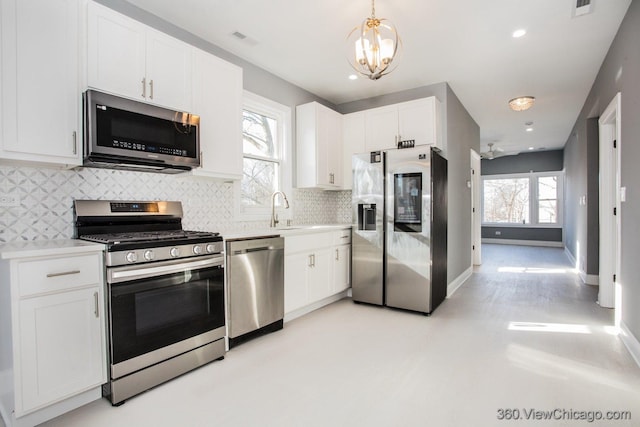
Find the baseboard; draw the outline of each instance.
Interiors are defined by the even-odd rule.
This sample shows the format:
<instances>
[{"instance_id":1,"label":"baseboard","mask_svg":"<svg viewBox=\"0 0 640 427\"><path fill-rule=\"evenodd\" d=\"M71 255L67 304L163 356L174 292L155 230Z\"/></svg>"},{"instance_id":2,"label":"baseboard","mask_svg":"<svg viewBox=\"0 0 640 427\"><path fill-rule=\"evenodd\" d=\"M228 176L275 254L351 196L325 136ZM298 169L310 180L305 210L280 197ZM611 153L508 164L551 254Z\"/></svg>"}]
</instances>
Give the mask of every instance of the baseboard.
<instances>
[{"instance_id":1,"label":"baseboard","mask_svg":"<svg viewBox=\"0 0 640 427\"><path fill-rule=\"evenodd\" d=\"M564 250L565 254L569 260L571 265L576 266L577 269L577 262L575 258L568 248L565 245Z\"/></svg>"},{"instance_id":2,"label":"baseboard","mask_svg":"<svg viewBox=\"0 0 640 427\"><path fill-rule=\"evenodd\" d=\"M584 270L578 269L579 276L583 283L590 285L595 285L595 286L599 285L599 276L595 275L587 274ZM565 253L569 260L572 265L577 266L577 263L573 255L565 245Z\"/></svg>"},{"instance_id":3,"label":"baseboard","mask_svg":"<svg viewBox=\"0 0 640 427\"><path fill-rule=\"evenodd\" d=\"M587 274L583 271L579 271L579 273L580 277L583 282L584 283L588 285L598 286L599 284L599 276L597 275L593 275Z\"/></svg>"},{"instance_id":4,"label":"baseboard","mask_svg":"<svg viewBox=\"0 0 640 427\"><path fill-rule=\"evenodd\" d=\"M501 244L511 245L532 246L553 247L557 247L561 248L564 247L563 242L550 241L528 240L504 239L486 238L482 238L481 241L482 243Z\"/></svg>"},{"instance_id":5,"label":"baseboard","mask_svg":"<svg viewBox=\"0 0 640 427\"><path fill-rule=\"evenodd\" d=\"M448 284L447 289L447 298L451 297L464 283L468 278L470 278L473 272L473 267L471 266L450 283Z\"/></svg>"},{"instance_id":6,"label":"baseboard","mask_svg":"<svg viewBox=\"0 0 640 427\"><path fill-rule=\"evenodd\" d=\"M342 299L348 297L349 292L350 288L349 289L315 302L306 306L297 309L285 314L284 319L284 323L288 322L325 306Z\"/></svg>"},{"instance_id":7,"label":"baseboard","mask_svg":"<svg viewBox=\"0 0 640 427\"><path fill-rule=\"evenodd\" d=\"M620 322L620 331L621 329L620 337L638 366L640 367L640 343L636 337L632 334L624 322Z\"/></svg>"}]
</instances>

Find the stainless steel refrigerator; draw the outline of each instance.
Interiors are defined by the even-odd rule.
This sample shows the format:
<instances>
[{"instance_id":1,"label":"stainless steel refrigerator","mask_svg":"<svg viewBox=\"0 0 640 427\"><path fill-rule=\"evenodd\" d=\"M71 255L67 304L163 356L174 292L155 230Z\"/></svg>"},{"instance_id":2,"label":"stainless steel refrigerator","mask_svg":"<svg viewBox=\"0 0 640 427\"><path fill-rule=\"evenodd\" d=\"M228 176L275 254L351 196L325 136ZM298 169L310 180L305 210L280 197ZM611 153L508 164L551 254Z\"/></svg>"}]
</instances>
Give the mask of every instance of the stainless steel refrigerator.
<instances>
[{"instance_id":1,"label":"stainless steel refrigerator","mask_svg":"<svg viewBox=\"0 0 640 427\"><path fill-rule=\"evenodd\" d=\"M352 163L353 173L352 292L354 301L403 309L429 314L446 298L447 286L447 160L431 147L418 147L353 155Z\"/></svg>"}]
</instances>

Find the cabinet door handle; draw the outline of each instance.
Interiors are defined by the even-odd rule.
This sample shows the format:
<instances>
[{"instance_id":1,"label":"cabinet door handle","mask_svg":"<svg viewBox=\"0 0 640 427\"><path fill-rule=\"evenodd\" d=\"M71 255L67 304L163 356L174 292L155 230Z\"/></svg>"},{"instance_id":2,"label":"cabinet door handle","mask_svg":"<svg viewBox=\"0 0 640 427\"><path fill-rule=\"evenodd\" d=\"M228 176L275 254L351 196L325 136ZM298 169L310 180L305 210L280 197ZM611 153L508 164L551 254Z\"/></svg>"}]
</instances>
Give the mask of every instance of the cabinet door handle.
<instances>
[{"instance_id":1,"label":"cabinet door handle","mask_svg":"<svg viewBox=\"0 0 640 427\"><path fill-rule=\"evenodd\" d=\"M96 318L99 318L99 294L98 292L94 292L94 313Z\"/></svg>"},{"instance_id":2,"label":"cabinet door handle","mask_svg":"<svg viewBox=\"0 0 640 427\"><path fill-rule=\"evenodd\" d=\"M146 77L143 77L144 78L141 80L143 92L142 90L142 97L145 98L146 98Z\"/></svg>"},{"instance_id":3,"label":"cabinet door handle","mask_svg":"<svg viewBox=\"0 0 640 427\"><path fill-rule=\"evenodd\" d=\"M308 267L312 267L312 255L309 255L308 258Z\"/></svg>"},{"instance_id":4,"label":"cabinet door handle","mask_svg":"<svg viewBox=\"0 0 640 427\"><path fill-rule=\"evenodd\" d=\"M68 275L79 274L80 272L80 270L73 270L69 271L56 273L49 273L45 276L48 278L50 278Z\"/></svg>"},{"instance_id":5,"label":"cabinet door handle","mask_svg":"<svg viewBox=\"0 0 640 427\"><path fill-rule=\"evenodd\" d=\"M149 83L150 89L150 94L149 98L152 99L154 98L154 86L153 79L151 79Z\"/></svg>"},{"instance_id":6,"label":"cabinet door handle","mask_svg":"<svg viewBox=\"0 0 640 427\"><path fill-rule=\"evenodd\" d=\"M337 249L335 249L336 257L335 255L335 260L338 261L339 261L339 250Z\"/></svg>"},{"instance_id":7,"label":"cabinet door handle","mask_svg":"<svg viewBox=\"0 0 640 427\"><path fill-rule=\"evenodd\" d=\"M73 155L76 155L77 153L77 132L73 130L72 135L73 151Z\"/></svg>"}]
</instances>

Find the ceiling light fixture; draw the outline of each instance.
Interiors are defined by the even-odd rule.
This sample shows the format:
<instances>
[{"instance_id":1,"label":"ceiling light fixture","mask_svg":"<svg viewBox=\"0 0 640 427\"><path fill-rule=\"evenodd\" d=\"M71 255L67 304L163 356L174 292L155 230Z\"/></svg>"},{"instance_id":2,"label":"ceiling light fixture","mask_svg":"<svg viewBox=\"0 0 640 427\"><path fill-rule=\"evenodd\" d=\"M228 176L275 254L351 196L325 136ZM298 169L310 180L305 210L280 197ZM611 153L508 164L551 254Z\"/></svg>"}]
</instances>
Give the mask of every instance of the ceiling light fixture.
<instances>
[{"instance_id":1,"label":"ceiling light fixture","mask_svg":"<svg viewBox=\"0 0 640 427\"><path fill-rule=\"evenodd\" d=\"M377 80L383 76L390 73L397 65L397 60L394 67L390 67L399 52L401 41L394 25L386 19L376 18L374 0L372 0L371 17L365 19L360 26L356 26L347 37L347 42L350 52L348 56L351 66L359 73L366 76L372 80Z\"/></svg>"},{"instance_id":2,"label":"ceiling light fixture","mask_svg":"<svg viewBox=\"0 0 640 427\"><path fill-rule=\"evenodd\" d=\"M350 74L348 78L351 80L357 80L358 78L358 76L354 74Z\"/></svg>"},{"instance_id":3,"label":"ceiling light fixture","mask_svg":"<svg viewBox=\"0 0 640 427\"><path fill-rule=\"evenodd\" d=\"M532 132L534 129L531 127L527 127L529 128L526 128L527 133L528 132Z\"/></svg>"},{"instance_id":4,"label":"ceiling light fixture","mask_svg":"<svg viewBox=\"0 0 640 427\"><path fill-rule=\"evenodd\" d=\"M511 109L515 111L523 111L529 109L533 104L536 99L532 96L523 96L511 99L508 103Z\"/></svg>"}]
</instances>

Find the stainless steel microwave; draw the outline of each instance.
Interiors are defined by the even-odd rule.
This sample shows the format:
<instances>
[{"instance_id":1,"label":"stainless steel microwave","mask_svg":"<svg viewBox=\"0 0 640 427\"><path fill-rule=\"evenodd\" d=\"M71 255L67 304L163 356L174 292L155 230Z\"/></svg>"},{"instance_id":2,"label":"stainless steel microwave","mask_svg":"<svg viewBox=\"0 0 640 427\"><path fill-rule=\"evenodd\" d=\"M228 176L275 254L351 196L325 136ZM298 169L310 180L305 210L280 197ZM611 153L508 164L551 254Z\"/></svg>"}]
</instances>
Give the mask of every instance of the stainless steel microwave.
<instances>
[{"instance_id":1,"label":"stainless steel microwave","mask_svg":"<svg viewBox=\"0 0 640 427\"><path fill-rule=\"evenodd\" d=\"M199 116L184 112L174 111L160 107L131 100L88 89L83 95L84 115L84 166L168 173L179 173L200 166L199 125Z\"/></svg>"}]
</instances>

